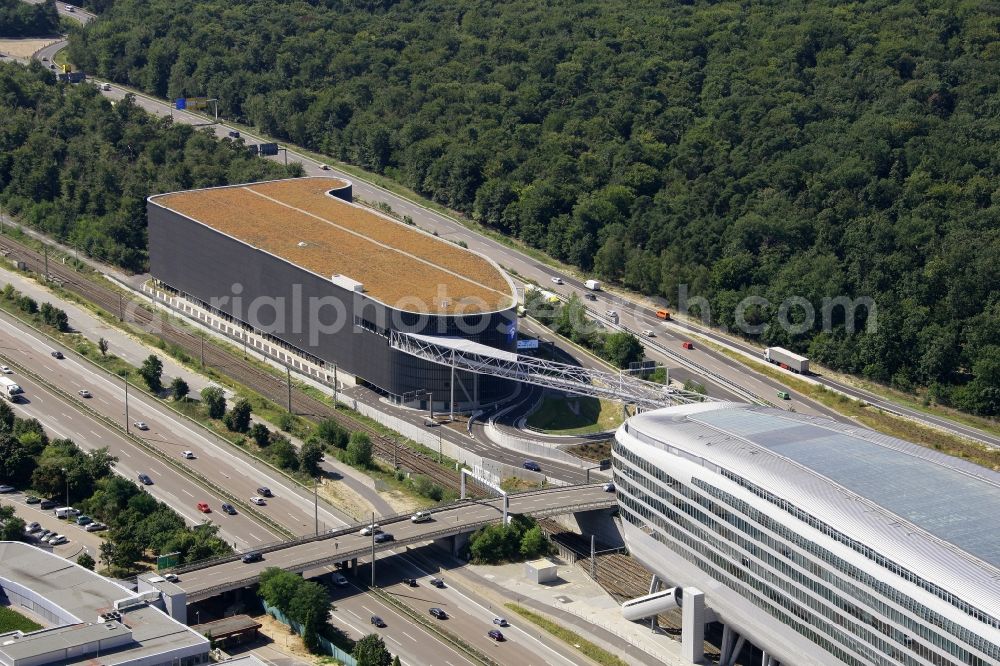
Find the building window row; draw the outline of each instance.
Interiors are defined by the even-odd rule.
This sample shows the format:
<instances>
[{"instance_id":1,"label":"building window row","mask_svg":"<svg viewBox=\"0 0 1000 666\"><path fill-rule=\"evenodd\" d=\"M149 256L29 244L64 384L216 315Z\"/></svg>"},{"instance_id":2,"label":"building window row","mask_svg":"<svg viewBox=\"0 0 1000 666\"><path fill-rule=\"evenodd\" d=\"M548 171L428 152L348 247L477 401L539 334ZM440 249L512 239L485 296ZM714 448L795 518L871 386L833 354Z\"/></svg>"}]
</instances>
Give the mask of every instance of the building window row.
<instances>
[{"instance_id":1,"label":"building window row","mask_svg":"<svg viewBox=\"0 0 1000 666\"><path fill-rule=\"evenodd\" d=\"M674 492L693 500L716 516L770 548L774 554L759 553L754 543L740 537L702 513L682 507L666 488L659 490L644 478L636 479L637 472L627 474L661 497L667 496L673 503L700 522L710 526L728 541L738 542L745 550L832 604L853 617L872 626L890 639L935 663L951 663L922 644L905 635L849 601L837 595L827 586L782 561L777 554L805 568L808 572L867 604L897 624L902 625L933 645L972 665L986 664L985 660L935 632L925 623L901 613L895 608L833 574L828 567L822 566L791 550L788 544L782 543L736 516L732 515L733 511L712 501L692 488L678 482L660 469L635 455L616 441L615 454L641 469L643 473L655 477ZM737 499L695 478L695 484L718 498L731 503L735 508L809 552L822 551L827 561L856 579L863 573L798 535ZM910 602L901 605L988 654L1000 649L982 637L952 623L884 583L868 577L864 581L895 601L901 598ZM885 643L887 652L898 653L895 645ZM630 465L616 469L619 474L630 471ZM824 605L824 614L831 617L831 607ZM806 602L815 607L815 599Z\"/></svg>"}]
</instances>

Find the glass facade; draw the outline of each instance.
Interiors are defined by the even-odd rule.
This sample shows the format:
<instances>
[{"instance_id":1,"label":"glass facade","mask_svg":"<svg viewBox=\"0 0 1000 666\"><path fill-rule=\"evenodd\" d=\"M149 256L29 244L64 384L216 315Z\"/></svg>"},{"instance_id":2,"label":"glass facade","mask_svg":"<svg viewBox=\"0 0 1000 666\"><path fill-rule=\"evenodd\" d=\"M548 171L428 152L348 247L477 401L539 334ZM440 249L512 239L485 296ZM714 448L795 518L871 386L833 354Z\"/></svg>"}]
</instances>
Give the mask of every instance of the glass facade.
<instances>
[{"instance_id":1,"label":"glass facade","mask_svg":"<svg viewBox=\"0 0 1000 666\"><path fill-rule=\"evenodd\" d=\"M623 519L830 654L846 664L960 665L983 666L1000 662L1000 647L973 630L976 620L983 621L984 613L971 614L968 623L957 624L897 589L891 582L906 570L873 555L870 559L887 568L887 576L875 577L844 560L815 541L790 528L736 496L698 477L684 484L616 440L613 451L614 472ZM698 459L699 466L726 477L774 504L797 520L808 524L834 539L833 530L799 511L764 496L767 492L728 472ZM643 435L639 440L672 455L690 456ZM942 590L930 590L926 581L922 586L943 599ZM642 435L631 428L629 435Z\"/></svg>"}]
</instances>

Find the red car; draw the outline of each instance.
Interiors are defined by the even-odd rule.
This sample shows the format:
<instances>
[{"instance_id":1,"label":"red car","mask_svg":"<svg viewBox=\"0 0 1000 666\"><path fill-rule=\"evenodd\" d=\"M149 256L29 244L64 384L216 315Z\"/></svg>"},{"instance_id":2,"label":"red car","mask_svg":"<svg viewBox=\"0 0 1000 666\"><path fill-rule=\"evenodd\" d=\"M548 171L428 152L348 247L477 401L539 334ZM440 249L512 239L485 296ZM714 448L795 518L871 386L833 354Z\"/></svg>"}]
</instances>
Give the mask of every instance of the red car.
<instances>
[{"instance_id":1,"label":"red car","mask_svg":"<svg viewBox=\"0 0 1000 666\"><path fill-rule=\"evenodd\" d=\"M693 343L689 341L686 341L682 343L682 348L689 350L693 349Z\"/></svg>"},{"instance_id":2,"label":"red car","mask_svg":"<svg viewBox=\"0 0 1000 666\"><path fill-rule=\"evenodd\" d=\"M197 508L200 512L205 513L210 513L211 509L207 502L197 502Z\"/></svg>"}]
</instances>

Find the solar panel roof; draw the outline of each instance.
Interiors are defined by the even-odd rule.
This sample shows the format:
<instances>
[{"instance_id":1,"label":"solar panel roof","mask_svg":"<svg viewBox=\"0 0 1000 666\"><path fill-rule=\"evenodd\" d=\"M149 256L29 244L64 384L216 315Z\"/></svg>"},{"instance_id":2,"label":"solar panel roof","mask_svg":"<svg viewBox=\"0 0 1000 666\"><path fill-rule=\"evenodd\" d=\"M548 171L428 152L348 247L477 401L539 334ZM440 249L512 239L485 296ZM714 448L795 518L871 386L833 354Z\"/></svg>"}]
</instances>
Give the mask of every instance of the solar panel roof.
<instances>
[{"instance_id":1,"label":"solar panel roof","mask_svg":"<svg viewBox=\"0 0 1000 666\"><path fill-rule=\"evenodd\" d=\"M744 409L725 409L690 415L690 420L730 433L806 467L934 535L995 566L1000 567L1000 485L970 473L918 455L831 428Z\"/></svg>"}]
</instances>

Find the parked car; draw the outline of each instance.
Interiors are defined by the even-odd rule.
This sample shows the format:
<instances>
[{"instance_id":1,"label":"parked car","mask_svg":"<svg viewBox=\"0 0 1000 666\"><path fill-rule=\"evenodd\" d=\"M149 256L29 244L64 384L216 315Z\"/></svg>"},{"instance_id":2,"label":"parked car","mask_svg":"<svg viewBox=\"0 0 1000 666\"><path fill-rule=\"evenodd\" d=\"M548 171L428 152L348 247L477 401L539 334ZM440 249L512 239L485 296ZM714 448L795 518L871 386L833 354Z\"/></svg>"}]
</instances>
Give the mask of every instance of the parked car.
<instances>
[{"instance_id":1,"label":"parked car","mask_svg":"<svg viewBox=\"0 0 1000 666\"><path fill-rule=\"evenodd\" d=\"M148 425L145 422L141 421L137 421L133 423L133 425L136 429L143 431L145 431L149 429Z\"/></svg>"},{"instance_id":2,"label":"parked car","mask_svg":"<svg viewBox=\"0 0 1000 666\"><path fill-rule=\"evenodd\" d=\"M52 530L47 529L43 529L35 535L39 540L43 540L53 534Z\"/></svg>"},{"instance_id":3,"label":"parked car","mask_svg":"<svg viewBox=\"0 0 1000 666\"><path fill-rule=\"evenodd\" d=\"M387 626L383 619L380 616L374 615L370 617L370 623L375 626L379 628L384 628Z\"/></svg>"},{"instance_id":4,"label":"parked car","mask_svg":"<svg viewBox=\"0 0 1000 666\"><path fill-rule=\"evenodd\" d=\"M53 509L59 504L56 500L48 499L43 499L39 504L39 508L43 510Z\"/></svg>"},{"instance_id":5,"label":"parked car","mask_svg":"<svg viewBox=\"0 0 1000 666\"><path fill-rule=\"evenodd\" d=\"M63 353L60 351L56 350L51 352L51 356L57 359L63 359L64 357Z\"/></svg>"},{"instance_id":6,"label":"parked car","mask_svg":"<svg viewBox=\"0 0 1000 666\"><path fill-rule=\"evenodd\" d=\"M439 588L445 588L445 584L442 578L432 577L429 582L432 586Z\"/></svg>"},{"instance_id":7,"label":"parked car","mask_svg":"<svg viewBox=\"0 0 1000 666\"><path fill-rule=\"evenodd\" d=\"M443 609L437 607L433 607L429 609L430 614L437 619L442 620L449 618L447 614Z\"/></svg>"},{"instance_id":8,"label":"parked car","mask_svg":"<svg viewBox=\"0 0 1000 666\"><path fill-rule=\"evenodd\" d=\"M25 525L25 534L32 534L41 530L40 523L32 521Z\"/></svg>"},{"instance_id":9,"label":"parked car","mask_svg":"<svg viewBox=\"0 0 1000 666\"><path fill-rule=\"evenodd\" d=\"M419 511L411 516L411 522L415 523L419 523L428 522L432 520L432 514L427 511Z\"/></svg>"},{"instance_id":10,"label":"parked car","mask_svg":"<svg viewBox=\"0 0 1000 666\"><path fill-rule=\"evenodd\" d=\"M488 637L495 641L500 642L505 640L503 635L501 631L494 629L488 632Z\"/></svg>"},{"instance_id":11,"label":"parked car","mask_svg":"<svg viewBox=\"0 0 1000 666\"><path fill-rule=\"evenodd\" d=\"M68 543L69 539L62 535L56 535L55 537L48 540L48 543L53 546L56 546Z\"/></svg>"},{"instance_id":12,"label":"parked car","mask_svg":"<svg viewBox=\"0 0 1000 666\"><path fill-rule=\"evenodd\" d=\"M106 83L104 83L101 88L104 91L111 91L112 88L110 84Z\"/></svg>"},{"instance_id":13,"label":"parked car","mask_svg":"<svg viewBox=\"0 0 1000 666\"><path fill-rule=\"evenodd\" d=\"M362 536L369 536L373 534L381 531L380 526L376 523L372 523L374 524L367 525L360 530L359 533Z\"/></svg>"},{"instance_id":14,"label":"parked car","mask_svg":"<svg viewBox=\"0 0 1000 666\"><path fill-rule=\"evenodd\" d=\"M501 627L505 627L509 626L507 619L502 617L495 617L493 620L493 624Z\"/></svg>"},{"instance_id":15,"label":"parked car","mask_svg":"<svg viewBox=\"0 0 1000 666\"><path fill-rule=\"evenodd\" d=\"M188 459L192 459L196 458L192 451L187 450L189 451L183 451L181 454L183 458Z\"/></svg>"},{"instance_id":16,"label":"parked car","mask_svg":"<svg viewBox=\"0 0 1000 666\"><path fill-rule=\"evenodd\" d=\"M107 529L107 525L103 523L99 522L93 522L85 526L85 531L89 532L93 532L102 531Z\"/></svg>"},{"instance_id":17,"label":"parked car","mask_svg":"<svg viewBox=\"0 0 1000 666\"><path fill-rule=\"evenodd\" d=\"M228 136L232 138L240 138L241 134L238 130L231 130L228 132Z\"/></svg>"},{"instance_id":18,"label":"parked car","mask_svg":"<svg viewBox=\"0 0 1000 666\"><path fill-rule=\"evenodd\" d=\"M205 513L210 513L211 509L207 502L197 502L197 508L200 512Z\"/></svg>"},{"instance_id":19,"label":"parked car","mask_svg":"<svg viewBox=\"0 0 1000 666\"><path fill-rule=\"evenodd\" d=\"M245 553L241 559L243 563L251 563L261 561L264 559L263 556L260 552L253 552L251 553Z\"/></svg>"},{"instance_id":20,"label":"parked car","mask_svg":"<svg viewBox=\"0 0 1000 666\"><path fill-rule=\"evenodd\" d=\"M381 532L375 535L374 539L376 543L383 543L387 542L394 541L394 536L390 533L385 532Z\"/></svg>"},{"instance_id":21,"label":"parked car","mask_svg":"<svg viewBox=\"0 0 1000 666\"><path fill-rule=\"evenodd\" d=\"M12 374L13 372L8 366L4 365L0 365L0 371L4 374Z\"/></svg>"},{"instance_id":22,"label":"parked car","mask_svg":"<svg viewBox=\"0 0 1000 666\"><path fill-rule=\"evenodd\" d=\"M320 164L319 168L322 170L326 171L330 170L330 166L326 164Z\"/></svg>"},{"instance_id":23,"label":"parked car","mask_svg":"<svg viewBox=\"0 0 1000 666\"><path fill-rule=\"evenodd\" d=\"M89 390L83 389L77 392L83 398L92 398L92 394Z\"/></svg>"},{"instance_id":24,"label":"parked car","mask_svg":"<svg viewBox=\"0 0 1000 666\"><path fill-rule=\"evenodd\" d=\"M266 501L263 497L257 496L251 496L250 501L254 504L260 506L266 505Z\"/></svg>"},{"instance_id":25,"label":"parked car","mask_svg":"<svg viewBox=\"0 0 1000 666\"><path fill-rule=\"evenodd\" d=\"M25 498L25 504L39 504L42 500L38 497L33 495L30 495Z\"/></svg>"},{"instance_id":26,"label":"parked car","mask_svg":"<svg viewBox=\"0 0 1000 666\"><path fill-rule=\"evenodd\" d=\"M612 482L608 482L603 485L603 488L604 492L615 492L616 488L614 483Z\"/></svg>"},{"instance_id":27,"label":"parked car","mask_svg":"<svg viewBox=\"0 0 1000 666\"><path fill-rule=\"evenodd\" d=\"M89 516L84 514L77 517L76 524L80 526L85 526L95 521Z\"/></svg>"},{"instance_id":28,"label":"parked car","mask_svg":"<svg viewBox=\"0 0 1000 666\"><path fill-rule=\"evenodd\" d=\"M138 479L142 484L147 485L152 485L153 483L152 479L148 475L144 473L138 474Z\"/></svg>"},{"instance_id":29,"label":"parked car","mask_svg":"<svg viewBox=\"0 0 1000 666\"><path fill-rule=\"evenodd\" d=\"M236 509L231 504L227 503L223 503L221 506L221 510L225 513L229 515L236 515L237 513Z\"/></svg>"},{"instance_id":30,"label":"parked car","mask_svg":"<svg viewBox=\"0 0 1000 666\"><path fill-rule=\"evenodd\" d=\"M528 470L536 472L541 472L541 467L538 462L531 460L525 460L523 463L523 467Z\"/></svg>"},{"instance_id":31,"label":"parked car","mask_svg":"<svg viewBox=\"0 0 1000 666\"><path fill-rule=\"evenodd\" d=\"M256 491L258 495L265 497L273 497L272 491L267 487L259 487Z\"/></svg>"},{"instance_id":32,"label":"parked car","mask_svg":"<svg viewBox=\"0 0 1000 666\"><path fill-rule=\"evenodd\" d=\"M16 488L13 486L5 484L0 485L0 493L11 493L16 491Z\"/></svg>"}]
</instances>

